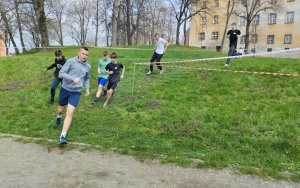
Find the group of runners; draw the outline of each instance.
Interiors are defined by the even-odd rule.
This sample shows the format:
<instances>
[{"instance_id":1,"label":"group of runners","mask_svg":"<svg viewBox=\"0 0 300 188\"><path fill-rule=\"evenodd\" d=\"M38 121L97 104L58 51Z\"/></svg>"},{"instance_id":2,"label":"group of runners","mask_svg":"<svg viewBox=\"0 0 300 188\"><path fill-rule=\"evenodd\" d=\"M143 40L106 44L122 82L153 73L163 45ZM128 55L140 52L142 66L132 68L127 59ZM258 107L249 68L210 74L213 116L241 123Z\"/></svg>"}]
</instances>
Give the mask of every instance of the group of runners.
<instances>
[{"instance_id":1,"label":"group of runners","mask_svg":"<svg viewBox=\"0 0 300 188\"><path fill-rule=\"evenodd\" d=\"M47 71L55 67L54 76L50 89L50 99L46 102L49 104L53 104L55 99L55 91L60 82L62 84L59 95L57 114L55 121L55 123L58 127L61 123L62 117L66 107L66 112L61 133L59 137L59 144L67 144L66 136L71 124L73 116L80 99L82 89L84 86L86 90L85 95L89 97L90 91L90 78L91 66L88 62L89 51L87 47L80 47L78 55L67 60L63 55L61 50L55 51L55 59L53 64L43 70ZM106 96L106 100L103 105L103 108L107 106L120 81L124 77L125 71L125 66L117 61L117 54L114 52L109 55L107 51L103 51L103 57L99 59L97 69L98 77L97 81L98 87L96 95L92 103L93 105L97 104L102 93ZM169 43L156 33L155 36L156 42L156 46L154 49L154 53L150 61L150 70L147 75L151 74L153 71L153 65L155 61L160 71L160 74L163 74L163 68L159 63Z\"/></svg>"}]
</instances>

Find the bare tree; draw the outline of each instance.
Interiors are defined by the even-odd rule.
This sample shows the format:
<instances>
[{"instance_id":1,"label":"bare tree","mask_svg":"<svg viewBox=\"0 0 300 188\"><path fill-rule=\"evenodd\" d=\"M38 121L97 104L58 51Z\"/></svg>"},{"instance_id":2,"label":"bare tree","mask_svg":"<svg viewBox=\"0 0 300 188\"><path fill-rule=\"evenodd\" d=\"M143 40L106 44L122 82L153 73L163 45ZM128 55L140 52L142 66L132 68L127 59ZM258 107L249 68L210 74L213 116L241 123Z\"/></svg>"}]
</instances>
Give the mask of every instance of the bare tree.
<instances>
[{"instance_id":1,"label":"bare tree","mask_svg":"<svg viewBox=\"0 0 300 188\"><path fill-rule=\"evenodd\" d=\"M33 8L34 9L36 14L37 20L39 27L38 26L41 39L41 48L42 46L44 50L47 50L50 45L49 40L47 26L46 16L44 8L45 0L32 0Z\"/></svg>"},{"instance_id":2,"label":"bare tree","mask_svg":"<svg viewBox=\"0 0 300 188\"><path fill-rule=\"evenodd\" d=\"M63 17L65 13L67 4L67 1L61 0L49 0L49 4L47 8L48 12L49 12L48 23L50 27L49 32L50 37L56 41L62 46L64 45L63 28Z\"/></svg>"},{"instance_id":3,"label":"bare tree","mask_svg":"<svg viewBox=\"0 0 300 188\"><path fill-rule=\"evenodd\" d=\"M10 41L12 42L16 55L20 54L19 53L19 50L16 44L13 34L13 29L11 23L10 25L11 21L11 20L9 19L13 17L8 13L11 13L11 11L7 5L6 7L7 3L6 1L6 5L3 1L0 1L0 14L3 21L4 22L5 30L9 36L10 37ZM8 9L5 9L6 8ZM7 17L8 16L10 17Z\"/></svg>"},{"instance_id":4,"label":"bare tree","mask_svg":"<svg viewBox=\"0 0 300 188\"><path fill-rule=\"evenodd\" d=\"M92 0L81 0L77 1L73 1L70 5L69 3L68 20L69 33L70 37L76 41L78 45L83 46L87 45L88 40L88 33L91 32L91 21L93 13L93 5L91 1Z\"/></svg>"},{"instance_id":5,"label":"bare tree","mask_svg":"<svg viewBox=\"0 0 300 188\"><path fill-rule=\"evenodd\" d=\"M198 8L192 9L191 6L192 8L193 3L195 5L198 3L201 3L201 0L169 0L169 1L172 6L173 10L175 13L175 17L177 22L176 31L176 44L180 44L179 40L180 32L181 25L187 20L188 20L194 16L201 12L205 12L207 11L207 7L205 6L193 6L194 7L200 7Z\"/></svg>"},{"instance_id":6,"label":"bare tree","mask_svg":"<svg viewBox=\"0 0 300 188\"><path fill-rule=\"evenodd\" d=\"M22 24L21 22L19 10L19 5L18 0L14 0L15 11L16 15L17 22L19 34L20 36L20 40L22 48L22 51L25 52L26 52L26 51L23 35Z\"/></svg>"},{"instance_id":7,"label":"bare tree","mask_svg":"<svg viewBox=\"0 0 300 188\"><path fill-rule=\"evenodd\" d=\"M252 22L255 17L259 16L259 13L270 10L276 12L280 11L282 8L281 4L279 3L270 3L270 1L268 0L242 0L239 2L242 7L237 13L240 16L244 17L246 20L246 26L245 45L245 49L248 49L249 45L250 28L251 24L257 25L259 23L254 23ZM247 53L249 53L248 50Z\"/></svg>"},{"instance_id":8,"label":"bare tree","mask_svg":"<svg viewBox=\"0 0 300 188\"><path fill-rule=\"evenodd\" d=\"M113 0L113 4L112 17L112 40L111 45L113 46L117 46L117 42L118 30L118 19L120 3L120 0Z\"/></svg>"}]
</instances>

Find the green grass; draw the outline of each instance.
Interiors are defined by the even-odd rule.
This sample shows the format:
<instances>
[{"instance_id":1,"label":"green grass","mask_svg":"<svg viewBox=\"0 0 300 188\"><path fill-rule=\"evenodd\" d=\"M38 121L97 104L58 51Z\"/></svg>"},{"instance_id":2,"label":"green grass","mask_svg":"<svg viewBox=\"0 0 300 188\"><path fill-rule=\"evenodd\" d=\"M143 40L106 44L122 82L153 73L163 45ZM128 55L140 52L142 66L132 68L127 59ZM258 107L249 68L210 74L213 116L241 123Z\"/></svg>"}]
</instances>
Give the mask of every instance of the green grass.
<instances>
[{"instance_id":1,"label":"green grass","mask_svg":"<svg viewBox=\"0 0 300 188\"><path fill-rule=\"evenodd\" d=\"M135 65L135 63L147 63L152 55L153 46L138 46L133 49L91 48L90 52L89 61L92 66L91 93L89 97L82 96L80 103L75 113L71 127L68 134L68 141L79 142L97 146L104 151L114 148L120 153L134 156L141 160L152 159L157 159L165 163L172 163L182 166L200 168L214 168L218 169L229 168L237 172L300 182L300 130L299 105L300 81L298 77L277 76L248 74L220 71L226 70L278 72L299 74L299 59L252 57L232 60L228 68L223 67L225 60L204 61L184 63L171 63L166 65L164 75L158 75L157 67L154 74L150 76L144 75L148 70L148 65ZM54 58L54 50L47 52L40 52L35 50L19 56L0 58L0 90L1 94L0 103L0 132L39 138L57 140L62 128L54 125L57 105L48 106L45 102L49 98L52 75L43 73L44 67L49 66ZM97 62L104 50L111 52L115 51L119 56L118 60L124 64L126 68L125 78L121 81L110 105L106 108L102 108L103 96L98 106L92 106L91 102L95 95L97 89L96 82L96 72ZM179 46L170 46L162 60L168 62L180 61L225 56L227 53L219 53L191 47ZM75 56L79 50L75 46L61 49L67 58ZM207 71L208 67L219 71ZM58 97L59 87L57 91L56 102Z\"/></svg>"}]
</instances>

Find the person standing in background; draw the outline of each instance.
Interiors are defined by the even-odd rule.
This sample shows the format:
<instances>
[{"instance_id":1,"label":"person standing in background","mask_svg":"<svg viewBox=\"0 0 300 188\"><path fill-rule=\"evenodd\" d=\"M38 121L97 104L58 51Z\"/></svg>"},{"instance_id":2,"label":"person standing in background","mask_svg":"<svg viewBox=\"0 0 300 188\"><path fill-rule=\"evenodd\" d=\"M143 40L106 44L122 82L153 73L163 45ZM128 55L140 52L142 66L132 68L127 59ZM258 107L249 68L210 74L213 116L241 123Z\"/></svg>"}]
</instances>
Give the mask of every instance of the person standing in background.
<instances>
[{"instance_id":1,"label":"person standing in background","mask_svg":"<svg viewBox=\"0 0 300 188\"><path fill-rule=\"evenodd\" d=\"M156 42L156 47L154 49L154 53L150 61L150 69L147 75L150 75L153 71L153 64L156 60L156 64L158 68L160 71L160 75L163 74L164 70L161 65L161 63L159 63L169 44L166 40L160 37L159 33L157 33L154 35Z\"/></svg>"},{"instance_id":2,"label":"person standing in background","mask_svg":"<svg viewBox=\"0 0 300 188\"><path fill-rule=\"evenodd\" d=\"M232 29L227 32L227 38L229 38L229 47L228 56L234 56L235 52L237 46L238 38L241 34L240 30L236 29L236 23L232 23L232 25L231 23ZM227 58L226 62L224 66L228 66L231 58Z\"/></svg>"}]
</instances>

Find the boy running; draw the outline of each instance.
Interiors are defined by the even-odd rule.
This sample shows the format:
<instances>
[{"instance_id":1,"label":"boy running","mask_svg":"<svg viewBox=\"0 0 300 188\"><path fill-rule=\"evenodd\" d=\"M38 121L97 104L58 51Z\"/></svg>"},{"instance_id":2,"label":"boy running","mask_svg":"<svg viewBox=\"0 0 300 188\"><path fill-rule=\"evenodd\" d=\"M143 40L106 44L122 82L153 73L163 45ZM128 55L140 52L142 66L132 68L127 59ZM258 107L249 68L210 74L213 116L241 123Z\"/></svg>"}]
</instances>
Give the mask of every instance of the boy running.
<instances>
[{"instance_id":1,"label":"boy running","mask_svg":"<svg viewBox=\"0 0 300 188\"><path fill-rule=\"evenodd\" d=\"M117 86L120 81L120 79L124 77L125 69L125 68L122 64L117 62L117 54L114 52L113 52L110 57L111 57L111 63L110 63L105 67L106 71L106 72L109 76L108 78L107 93L107 97L106 101L103 105L103 107L106 107L115 90ZM122 73L120 76L120 69L122 69Z\"/></svg>"}]
</instances>

